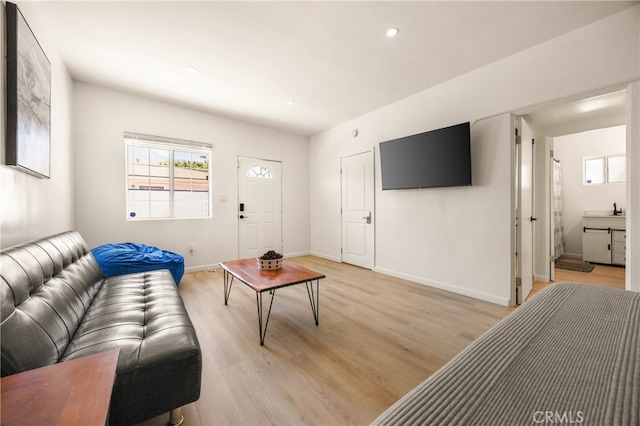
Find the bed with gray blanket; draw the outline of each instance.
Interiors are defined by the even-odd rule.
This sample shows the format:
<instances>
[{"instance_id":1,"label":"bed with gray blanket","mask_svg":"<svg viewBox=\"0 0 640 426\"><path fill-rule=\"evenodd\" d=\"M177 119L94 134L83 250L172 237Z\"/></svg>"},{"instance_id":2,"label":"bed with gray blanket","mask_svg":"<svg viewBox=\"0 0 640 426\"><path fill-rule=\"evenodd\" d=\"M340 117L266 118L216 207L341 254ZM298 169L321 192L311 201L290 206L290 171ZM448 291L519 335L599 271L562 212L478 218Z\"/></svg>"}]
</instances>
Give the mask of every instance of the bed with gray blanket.
<instances>
[{"instance_id":1,"label":"bed with gray blanket","mask_svg":"<svg viewBox=\"0 0 640 426\"><path fill-rule=\"evenodd\" d=\"M475 341L429 378L412 390L374 420L375 425L526 425L549 424L619 425L640 425L640 293L577 283L560 283L544 289Z\"/></svg>"}]
</instances>

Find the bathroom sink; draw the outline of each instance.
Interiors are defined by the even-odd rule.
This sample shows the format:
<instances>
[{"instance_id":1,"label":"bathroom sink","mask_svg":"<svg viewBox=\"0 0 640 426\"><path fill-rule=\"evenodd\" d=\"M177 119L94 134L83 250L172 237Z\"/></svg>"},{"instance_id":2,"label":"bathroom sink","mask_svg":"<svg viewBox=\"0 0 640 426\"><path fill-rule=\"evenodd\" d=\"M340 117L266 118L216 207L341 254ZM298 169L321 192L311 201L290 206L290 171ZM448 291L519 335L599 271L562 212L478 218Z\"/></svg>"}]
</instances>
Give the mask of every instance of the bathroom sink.
<instances>
[{"instance_id":1,"label":"bathroom sink","mask_svg":"<svg viewBox=\"0 0 640 426\"><path fill-rule=\"evenodd\" d=\"M626 215L626 211L619 213L616 215L614 215L612 210L611 209L609 210L585 210L583 214L583 217L601 218L608 218L625 217Z\"/></svg>"}]
</instances>

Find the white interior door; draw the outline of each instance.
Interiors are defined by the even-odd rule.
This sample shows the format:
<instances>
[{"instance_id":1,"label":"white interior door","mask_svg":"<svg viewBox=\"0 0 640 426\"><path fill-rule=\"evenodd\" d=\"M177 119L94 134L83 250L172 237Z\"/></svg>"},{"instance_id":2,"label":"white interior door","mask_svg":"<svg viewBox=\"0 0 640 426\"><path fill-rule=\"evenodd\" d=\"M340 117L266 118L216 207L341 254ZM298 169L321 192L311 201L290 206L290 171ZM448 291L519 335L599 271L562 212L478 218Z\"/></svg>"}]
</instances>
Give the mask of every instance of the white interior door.
<instances>
[{"instance_id":1,"label":"white interior door","mask_svg":"<svg viewBox=\"0 0 640 426\"><path fill-rule=\"evenodd\" d=\"M342 202L342 261L351 264L370 269L374 267L374 184L373 151L341 158Z\"/></svg>"},{"instance_id":2,"label":"white interior door","mask_svg":"<svg viewBox=\"0 0 640 426\"><path fill-rule=\"evenodd\" d=\"M282 254L282 170L280 162L244 157L238 157L238 193L239 241L239 258L259 257L271 249Z\"/></svg>"},{"instance_id":3,"label":"white interior door","mask_svg":"<svg viewBox=\"0 0 640 426\"><path fill-rule=\"evenodd\" d=\"M519 224L518 228L519 236L519 268L521 283L521 298L519 294L518 304L524 302L532 289L533 279L533 227L536 219L533 214L533 137L531 129L522 117L518 117L516 125L520 139L520 144L519 155L520 159L518 168L519 174L519 199L518 218Z\"/></svg>"},{"instance_id":4,"label":"white interior door","mask_svg":"<svg viewBox=\"0 0 640 426\"><path fill-rule=\"evenodd\" d=\"M549 232L549 263L549 278L551 282L555 281L555 261L557 256L555 248L556 241L555 240L555 202L554 198L555 188L556 174L554 166L555 159L553 157L553 138L546 138L547 151L551 154L547 156L547 161L549 161L549 187L550 203L548 223L547 227Z\"/></svg>"},{"instance_id":5,"label":"white interior door","mask_svg":"<svg viewBox=\"0 0 640 426\"><path fill-rule=\"evenodd\" d=\"M554 215L553 196L553 189L555 174L553 168L553 163L554 159L550 158L551 163L550 172L551 200L551 205L549 217L548 222L550 225L548 226L549 230L549 241L550 239L549 255L550 259L549 264L549 278L551 282L555 281L555 261L556 257L555 248Z\"/></svg>"}]
</instances>

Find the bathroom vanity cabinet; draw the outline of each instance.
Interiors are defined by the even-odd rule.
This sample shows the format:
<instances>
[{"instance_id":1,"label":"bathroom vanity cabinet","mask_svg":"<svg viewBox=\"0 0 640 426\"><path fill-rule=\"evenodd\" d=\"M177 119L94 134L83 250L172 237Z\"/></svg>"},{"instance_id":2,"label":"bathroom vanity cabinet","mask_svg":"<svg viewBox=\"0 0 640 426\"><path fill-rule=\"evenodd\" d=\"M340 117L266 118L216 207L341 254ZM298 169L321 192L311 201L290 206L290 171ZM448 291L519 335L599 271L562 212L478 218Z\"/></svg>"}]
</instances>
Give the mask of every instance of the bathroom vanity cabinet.
<instances>
[{"instance_id":1,"label":"bathroom vanity cabinet","mask_svg":"<svg viewBox=\"0 0 640 426\"><path fill-rule=\"evenodd\" d=\"M583 220L583 261L605 264L625 265L626 261L625 257L626 247L626 227L625 216L595 215L584 215Z\"/></svg>"},{"instance_id":2,"label":"bathroom vanity cabinet","mask_svg":"<svg viewBox=\"0 0 640 426\"><path fill-rule=\"evenodd\" d=\"M612 264L619 265L626 265L626 231L620 230L612 230L612 248L611 257Z\"/></svg>"}]
</instances>

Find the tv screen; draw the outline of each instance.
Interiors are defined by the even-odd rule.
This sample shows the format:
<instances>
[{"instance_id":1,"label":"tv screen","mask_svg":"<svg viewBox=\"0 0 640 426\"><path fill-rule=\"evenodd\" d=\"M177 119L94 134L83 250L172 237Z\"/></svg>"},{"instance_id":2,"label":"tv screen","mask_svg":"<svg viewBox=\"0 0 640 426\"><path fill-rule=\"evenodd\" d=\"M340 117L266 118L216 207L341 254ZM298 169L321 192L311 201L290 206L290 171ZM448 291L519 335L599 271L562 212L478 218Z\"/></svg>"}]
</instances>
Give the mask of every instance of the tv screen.
<instances>
[{"instance_id":1,"label":"tv screen","mask_svg":"<svg viewBox=\"0 0 640 426\"><path fill-rule=\"evenodd\" d=\"M382 190L459 186L467 186L471 184L470 123L466 122L456 125L380 143Z\"/></svg>"}]
</instances>

